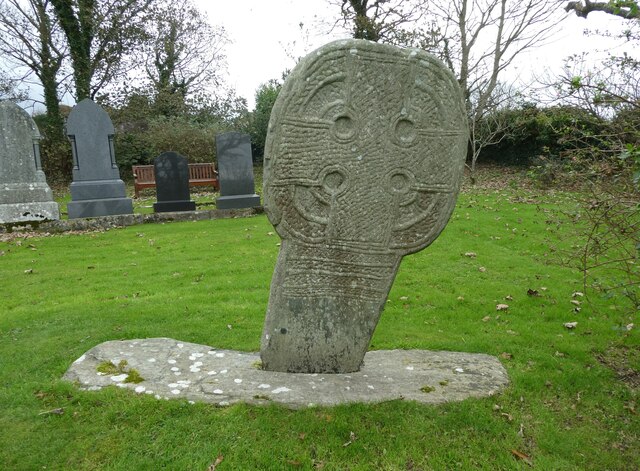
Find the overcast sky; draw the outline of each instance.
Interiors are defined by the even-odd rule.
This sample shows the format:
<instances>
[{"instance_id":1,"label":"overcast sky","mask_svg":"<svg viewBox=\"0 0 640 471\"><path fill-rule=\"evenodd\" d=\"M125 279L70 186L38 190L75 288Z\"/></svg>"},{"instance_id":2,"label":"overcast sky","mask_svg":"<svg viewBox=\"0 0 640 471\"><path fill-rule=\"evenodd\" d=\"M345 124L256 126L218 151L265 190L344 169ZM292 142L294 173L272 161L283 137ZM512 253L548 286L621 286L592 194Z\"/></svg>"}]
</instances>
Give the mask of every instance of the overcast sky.
<instances>
[{"instance_id":1,"label":"overcast sky","mask_svg":"<svg viewBox=\"0 0 640 471\"><path fill-rule=\"evenodd\" d=\"M228 83L235 88L237 94L246 98L249 104L249 109L253 109L255 91L260 84L274 78L280 78L284 70L292 68L295 64L295 59L332 40L348 36L336 28L332 33L329 26L340 16L338 7L329 5L328 0L237 0L233 2L214 0L194 0L200 9L206 12L211 23L224 26L232 42L226 49L228 60ZM604 41L599 37L586 38L582 33L584 29L606 29L612 27L621 27L623 20L601 13L592 13L587 20L579 18L574 14L566 14L560 6L557 19L566 18L551 44L531 51L522 57L508 75L527 78L533 74L542 74L545 69L560 70L564 57L587 50L612 48L615 43Z\"/></svg>"},{"instance_id":2,"label":"overcast sky","mask_svg":"<svg viewBox=\"0 0 640 471\"><path fill-rule=\"evenodd\" d=\"M249 102L249 108L253 109L253 97L259 85L271 79L279 79L284 71L295 66L295 59L332 40L347 36L343 34L328 34L329 26L319 26L319 22L336 16L327 13L339 13L339 8L333 12L328 6L327 0L236 0L235 2L202 0L194 0L200 10L206 12L211 23L225 28L232 43L226 47L228 67L228 83L236 89L238 95L245 97Z\"/></svg>"}]
</instances>

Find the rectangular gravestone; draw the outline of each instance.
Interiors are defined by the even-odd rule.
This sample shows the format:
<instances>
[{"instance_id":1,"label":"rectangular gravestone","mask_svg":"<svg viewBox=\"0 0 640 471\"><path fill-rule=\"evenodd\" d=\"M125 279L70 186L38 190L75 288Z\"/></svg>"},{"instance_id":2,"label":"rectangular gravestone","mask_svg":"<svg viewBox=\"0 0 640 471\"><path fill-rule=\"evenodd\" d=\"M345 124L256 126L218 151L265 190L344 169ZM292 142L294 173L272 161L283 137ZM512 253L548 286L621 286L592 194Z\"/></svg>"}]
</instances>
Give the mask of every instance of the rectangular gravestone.
<instances>
[{"instance_id":1,"label":"rectangular gravestone","mask_svg":"<svg viewBox=\"0 0 640 471\"><path fill-rule=\"evenodd\" d=\"M154 170L157 192L157 201L154 205L154 212L195 211L195 202L190 200L189 179L189 171L187 159L175 152L166 152L158 156L154 161Z\"/></svg>"},{"instance_id":2,"label":"rectangular gravestone","mask_svg":"<svg viewBox=\"0 0 640 471\"><path fill-rule=\"evenodd\" d=\"M39 142L40 135L33 119L19 106L9 101L0 101L0 223L6 223L51 220L59 219L59 211L58 206L53 200L52 192L46 181L45 176L41 168L39 149Z\"/></svg>"},{"instance_id":3,"label":"rectangular gravestone","mask_svg":"<svg viewBox=\"0 0 640 471\"><path fill-rule=\"evenodd\" d=\"M229 209L254 207L260 205L260 198L255 192L251 146L249 135L236 132L229 132L216 135L216 146L221 195L216 201L217 209Z\"/></svg>"},{"instance_id":4,"label":"rectangular gravestone","mask_svg":"<svg viewBox=\"0 0 640 471\"><path fill-rule=\"evenodd\" d=\"M125 184L120 178L119 172L115 159L113 143L114 127L107 113L90 99L85 99L76 105L68 117L67 132L72 145L73 161L73 181L71 185L71 193L72 201L67 204L69 219L125 214L131 214L133 210L132 200L126 197Z\"/></svg>"}]
</instances>

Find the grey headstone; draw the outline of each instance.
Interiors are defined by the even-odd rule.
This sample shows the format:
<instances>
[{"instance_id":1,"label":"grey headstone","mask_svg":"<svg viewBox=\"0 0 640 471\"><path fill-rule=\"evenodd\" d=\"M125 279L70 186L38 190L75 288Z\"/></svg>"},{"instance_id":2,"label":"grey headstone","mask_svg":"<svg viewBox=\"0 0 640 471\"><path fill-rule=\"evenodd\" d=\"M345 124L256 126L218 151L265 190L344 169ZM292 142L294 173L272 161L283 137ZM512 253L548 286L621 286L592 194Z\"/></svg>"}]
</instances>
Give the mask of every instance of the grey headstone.
<instances>
[{"instance_id":1,"label":"grey headstone","mask_svg":"<svg viewBox=\"0 0 640 471\"><path fill-rule=\"evenodd\" d=\"M133 212L132 200L126 197L125 184L120 178L113 147L114 127L106 111L89 99L84 99L73 108L67 120L67 133L72 144L73 162L73 181L71 185L71 195L72 201L67 204L69 219L122 214L129 214Z\"/></svg>"},{"instance_id":2,"label":"grey headstone","mask_svg":"<svg viewBox=\"0 0 640 471\"><path fill-rule=\"evenodd\" d=\"M216 201L217 209L229 209L255 207L260 205L260 198L255 192L250 136L235 131L216 135L216 142L217 160L220 184L220 196Z\"/></svg>"},{"instance_id":3,"label":"grey headstone","mask_svg":"<svg viewBox=\"0 0 640 471\"><path fill-rule=\"evenodd\" d=\"M157 193L157 201L154 205L154 212L162 212L191 211L195 210L195 202L190 200L189 179L189 171L187 159L175 152L166 152L158 156L154 161L154 171Z\"/></svg>"},{"instance_id":4,"label":"grey headstone","mask_svg":"<svg viewBox=\"0 0 640 471\"><path fill-rule=\"evenodd\" d=\"M264 174L264 204L268 217L283 240L273 278L261 345L262 366L269 371L350 373L359 369L403 256L420 250L432 243L444 228L454 208L464 168L468 137L466 116L462 96L456 80L441 62L421 50L405 49L358 40L345 40L328 44L304 58L287 78L272 112L266 146Z\"/></svg>"},{"instance_id":5,"label":"grey headstone","mask_svg":"<svg viewBox=\"0 0 640 471\"><path fill-rule=\"evenodd\" d=\"M0 223L7 223L29 221L54 220L59 219L59 212L58 205L54 202L51 190L47 183L41 167L39 148L39 141L40 135L33 119L19 106L9 101L0 101Z\"/></svg>"}]
</instances>

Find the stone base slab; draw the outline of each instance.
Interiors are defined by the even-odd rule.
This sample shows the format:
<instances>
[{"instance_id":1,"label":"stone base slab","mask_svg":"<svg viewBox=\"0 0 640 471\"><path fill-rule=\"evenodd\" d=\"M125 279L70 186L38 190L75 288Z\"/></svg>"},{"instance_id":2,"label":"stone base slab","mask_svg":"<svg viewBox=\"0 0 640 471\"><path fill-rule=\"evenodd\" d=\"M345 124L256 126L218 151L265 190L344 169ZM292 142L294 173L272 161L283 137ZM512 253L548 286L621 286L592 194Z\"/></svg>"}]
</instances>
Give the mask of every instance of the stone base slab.
<instances>
[{"instance_id":1,"label":"stone base slab","mask_svg":"<svg viewBox=\"0 0 640 471\"><path fill-rule=\"evenodd\" d=\"M67 204L67 210L69 219L82 218L127 214L133 213L133 206L132 199L128 198L106 198L104 199L87 200L77 201L72 201Z\"/></svg>"},{"instance_id":2,"label":"stone base slab","mask_svg":"<svg viewBox=\"0 0 640 471\"><path fill-rule=\"evenodd\" d=\"M59 220L59 208L57 203L52 202L36 202L22 203L0 204L0 223L27 222L32 221Z\"/></svg>"},{"instance_id":3,"label":"stone base slab","mask_svg":"<svg viewBox=\"0 0 640 471\"><path fill-rule=\"evenodd\" d=\"M174 212L191 211L195 211L196 205L194 201L184 200L186 201L159 201L153 204L154 212Z\"/></svg>"},{"instance_id":4,"label":"stone base slab","mask_svg":"<svg viewBox=\"0 0 640 471\"><path fill-rule=\"evenodd\" d=\"M216 207L219 209L233 209L250 208L260 206L260 196L256 194L250 195L249 193L244 195L221 196L216 199Z\"/></svg>"},{"instance_id":5,"label":"stone base slab","mask_svg":"<svg viewBox=\"0 0 640 471\"><path fill-rule=\"evenodd\" d=\"M104 342L89 350L72 364L63 378L76 383L83 390L98 390L107 386L115 386L132 390L137 393L153 395L157 399L178 399L211 403L224 406L240 402L255 404L277 403L290 408L300 408L312 406L332 406L349 403L373 403L401 399L433 404L490 396L501 392L509 383L506 371L497 358L488 355L457 352L413 350L371 351L365 355L364 365L359 372L347 374L299 374L265 371L261 369L259 354L226 350L165 338L146 339ZM100 373L97 368L107 362L123 366L111 374ZM131 370L135 370L143 380L138 383L129 382Z\"/></svg>"}]
</instances>

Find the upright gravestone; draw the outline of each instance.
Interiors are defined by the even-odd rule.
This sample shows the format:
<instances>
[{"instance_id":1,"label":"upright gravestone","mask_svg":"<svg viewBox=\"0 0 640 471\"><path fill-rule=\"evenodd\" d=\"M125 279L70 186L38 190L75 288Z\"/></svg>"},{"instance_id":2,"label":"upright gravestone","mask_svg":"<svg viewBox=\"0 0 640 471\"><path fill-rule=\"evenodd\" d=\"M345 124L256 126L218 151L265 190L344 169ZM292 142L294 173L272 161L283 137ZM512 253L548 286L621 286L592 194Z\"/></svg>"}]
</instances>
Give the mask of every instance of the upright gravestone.
<instances>
[{"instance_id":1,"label":"upright gravestone","mask_svg":"<svg viewBox=\"0 0 640 471\"><path fill-rule=\"evenodd\" d=\"M195 202L190 200L189 179L189 171L187 159L175 152L166 152L158 156L154 161L154 171L157 193L157 201L154 205L154 212L191 211L195 210Z\"/></svg>"},{"instance_id":2,"label":"upright gravestone","mask_svg":"<svg viewBox=\"0 0 640 471\"><path fill-rule=\"evenodd\" d=\"M54 202L51 190L47 183L41 167L39 148L39 140L40 136L36 125L32 118L19 106L9 101L0 101L0 223L5 223L50 220L59 219L59 212L58 205Z\"/></svg>"},{"instance_id":3,"label":"upright gravestone","mask_svg":"<svg viewBox=\"0 0 640 471\"><path fill-rule=\"evenodd\" d=\"M90 99L84 99L73 108L67 120L67 133L72 144L73 164L73 181L71 185L71 201L67 205L69 218L82 218L133 213L132 199L126 197L125 184L120 178L119 172L115 159L113 140L115 130L107 113Z\"/></svg>"},{"instance_id":4,"label":"upright gravestone","mask_svg":"<svg viewBox=\"0 0 640 471\"><path fill-rule=\"evenodd\" d=\"M250 136L235 131L216 135L216 147L221 196L215 201L218 209L248 208L260 205L260 198L255 192Z\"/></svg>"},{"instance_id":5,"label":"upright gravestone","mask_svg":"<svg viewBox=\"0 0 640 471\"><path fill-rule=\"evenodd\" d=\"M272 112L266 146L264 176L264 204L268 217L283 240L274 273L261 344L261 356L263 369L290 372L346 373L359 370L403 255L419 251L431 244L444 228L454 208L466 156L468 136L464 103L456 79L439 60L420 50L399 48L360 40L346 40L328 44L300 61L284 84Z\"/></svg>"}]
</instances>

